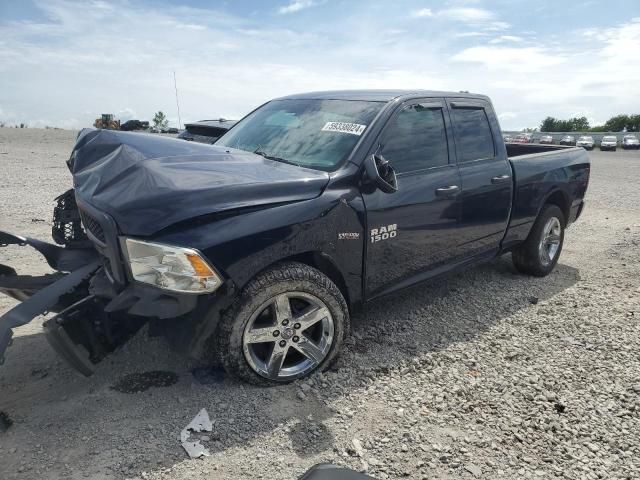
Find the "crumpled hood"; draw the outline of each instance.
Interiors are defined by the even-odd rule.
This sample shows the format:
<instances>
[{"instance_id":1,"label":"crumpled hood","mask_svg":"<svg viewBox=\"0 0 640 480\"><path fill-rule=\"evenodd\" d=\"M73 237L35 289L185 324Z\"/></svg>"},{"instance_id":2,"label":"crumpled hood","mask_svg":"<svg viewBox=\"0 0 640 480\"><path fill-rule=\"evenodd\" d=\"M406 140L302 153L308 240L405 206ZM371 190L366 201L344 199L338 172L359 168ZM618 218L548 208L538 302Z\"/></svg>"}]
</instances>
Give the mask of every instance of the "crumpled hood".
<instances>
[{"instance_id":1,"label":"crumpled hood","mask_svg":"<svg viewBox=\"0 0 640 480\"><path fill-rule=\"evenodd\" d=\"M259 155L239 150L202 144L147 134L91 129L84 129L80 133L68 164L73 176L76 195L83 201L111 215L123 234L145 236L150 235L177 222L204 215L232 209L311 199L319 195L329 180L328 173L265 159Z\"/></svg>"}]
</instances>

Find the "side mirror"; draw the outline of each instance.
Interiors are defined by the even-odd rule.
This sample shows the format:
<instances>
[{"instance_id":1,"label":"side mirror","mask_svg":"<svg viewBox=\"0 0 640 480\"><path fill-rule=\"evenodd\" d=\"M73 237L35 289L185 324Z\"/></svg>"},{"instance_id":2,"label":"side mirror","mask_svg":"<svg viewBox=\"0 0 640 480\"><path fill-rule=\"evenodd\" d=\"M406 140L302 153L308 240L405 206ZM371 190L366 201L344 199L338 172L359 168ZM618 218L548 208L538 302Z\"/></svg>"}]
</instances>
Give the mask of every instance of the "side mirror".
<instances>
[{"instance_id":1,"label":"side mirror","mask_svg":"<svg viewBox=\"0 0 640 480\"><path fill-rule=\"evenodd\" d=\"M393 193L398 190L395 170L383 156L379 154L374 154L367 158L365 162L365 169L368 179L374 183L383 193Z\"/></svg>"}]
</instances>

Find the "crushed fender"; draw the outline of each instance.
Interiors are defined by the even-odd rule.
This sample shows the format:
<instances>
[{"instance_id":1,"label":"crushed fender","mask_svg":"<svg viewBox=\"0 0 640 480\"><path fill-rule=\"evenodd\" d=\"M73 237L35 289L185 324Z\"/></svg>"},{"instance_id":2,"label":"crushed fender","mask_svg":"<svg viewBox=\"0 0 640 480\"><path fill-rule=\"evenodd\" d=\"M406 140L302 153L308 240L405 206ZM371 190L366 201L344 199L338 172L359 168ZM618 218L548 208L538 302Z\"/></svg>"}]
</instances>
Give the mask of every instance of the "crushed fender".
<instances>
[{"instance_id":1,"label":"crushed fender","mask_svg":"<svg viewBox=\"0 0 640 480\"><path fill-rule=\"evenodd\" d=\"M190 440L191 432L211 432L213 426L207 411L203 408L183 430L182 430L180 435L181 443L190 458L199 458L203 456L209 456L210 452L201 444L199 440Z\"/></svg>"}]
</instances>

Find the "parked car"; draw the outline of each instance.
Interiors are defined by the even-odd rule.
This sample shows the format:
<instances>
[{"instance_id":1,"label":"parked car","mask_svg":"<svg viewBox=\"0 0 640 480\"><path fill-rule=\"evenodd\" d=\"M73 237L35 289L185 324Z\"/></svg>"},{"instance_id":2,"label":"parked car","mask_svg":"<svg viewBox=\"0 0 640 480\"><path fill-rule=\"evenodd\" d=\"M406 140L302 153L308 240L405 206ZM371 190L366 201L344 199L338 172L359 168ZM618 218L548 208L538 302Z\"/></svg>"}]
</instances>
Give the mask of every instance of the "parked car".
<instances>
[{"instance_id":1,"label":"parked car","mask_svg":"<svg viewBox=\"0 0 640 480\"><path fill-rule=\"evenodd\" d=\"M622 144L622 148L625 149L639 149L640 147L640 142L638 138L634 135L626 135L623 137Z\"/></svg>"},{"instance_id":2,"label":"parked car","mask_svg":"<svg viewBox=\"0 0 640 480\"><path fill-rule=\"evenodd\" d=\"M544 135L542 136L541 136L538 143L543 144L553 144L553 136L549 135Z\"/></svg>"},{"instance_id":3,"label":"parked car","mask_svg":"<svg viewBox=\"0 0 640 480\"><path fill-rule=\"evenodd\" d=\"M331 366L350 331L350 317L370 301L428 279L510 253L518 271L542 278L554 269L563 247L565 229L581 215L590 174L589 158L584 149L504 143L497 117L488 98L483 95L421 91L361 91L303 93L270 101L250 113L212 146L170 138L91 129L82 130L68 162L75 188L59 198L56 234L66 221L81 222L85 230L63 228L65 248L2 231L0 245L30 245L42 253L57 274L39 277L17 276L10 266L1 266L0 291L24 302L0 317L0 358L11 341L12 330L46 311L59 312L43 324L47 339L67 362L85 375L147 322L154 333L164 333L172 345L202 359L217 356L229 374L260 385L288 382Z\"/></svg>"},{"instance_id":4,"label":"parked car","mask_svg":"<svg viewBox=\"0 0 640 480\"><path fill-rule=\"evenodd\" d=\"M531 143L532 137L532 136L533 135L524 133L522 134L517 135L513 141L513 143Z\"/></svg>"},{"instance_id":5,"label":"parked car","mask_svg":"<svg viewBox=\"0 0 640 480\"><path fill-rule=\"evenodd\" d=\"M601 151L605 150L609 150L616 151L617 147L617 137L615 136L603 136L603 137L600 144L600 149Z\"/></svg>"},{"instance_id":6,"label":"parked car","mask_svg":"<svg viewBox=\"0 0 640 480\"><path fill-rule=\"evenodd\" d=\"M149 128L149 121L129 120L120 125L120 130L124 131L128 131L145 130Z\"/></svg>"},{"instance_id":7,"label":"parked car","mask_svg":"<svg viewBox=\"0 0 640 480\"><path fill-rule=\"evenodd\" d=\"M160 133L160 129L159 129L156 127L152 127L148 129L149 133Z\"/></svg>"},{"instance_id":8,"label":"parked car","mask_svg":"<svg viewBox=\"0 0 640 480\"><path fill-rule=\"evenodd\" d=\"M574 146L576 145L576 141L575 137L570 135L567 135L562 137L560 141L560 145L565 145Z\"/></svg>"},{"instance_id":9,"label":"parked car","mask_svg":"<svg viewBox=\"0 0 640 480\"><path fill-rule=\"evenodd\" d=\"M509 143L513 141L513 136L509 134L505 134L503 137L503 139L505 143Z\"/></svg>"},{"instance_id":10,"label":"parked car","mask_svg":"<svg viewBox=\"0 0 640 480\"><path fill-rule=\"evenodd\" d=\"M236 122L233 120L220 119L216 120L203 120L193 123L185 124L185 130L177 137L185 140L209 144L213 144L219 138L227 132Z\"/></svg>"},{"instance_id":11,"label":"parked car","mask_svg":"<svg viewBox=\"0 0 640 480\"><path fill-rule=\"evenodd\" d=\"M576 142L576 146L585 148L585 149L589 150L593 150L594 146L594 141L593 137L589 136L580 136Z\"/></svg>"},{"instance_id":12,"label":"parked car","mask_svg":"<svg viewBox=\"0 0 640 480\"><path fill-rule=\"evenodd\" d=\"M173 134L177 134L179 133L179 129L175 127L169 127L166 131L166 133Z\"/></svg>"}]
</instances>

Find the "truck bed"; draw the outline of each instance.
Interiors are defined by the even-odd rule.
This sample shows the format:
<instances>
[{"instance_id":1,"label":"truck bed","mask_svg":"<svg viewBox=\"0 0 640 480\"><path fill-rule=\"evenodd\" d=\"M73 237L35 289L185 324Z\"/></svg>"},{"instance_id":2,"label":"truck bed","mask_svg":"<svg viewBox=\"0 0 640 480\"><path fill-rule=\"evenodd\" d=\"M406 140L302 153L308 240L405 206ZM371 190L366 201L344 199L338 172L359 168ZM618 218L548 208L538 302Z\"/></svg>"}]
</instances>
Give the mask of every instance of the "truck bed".
<instances>
[{"instance_id":1,"label":"truck bed","mask_svg":"<svg viewBox=\"0 0 640 480\"><path fill-rule=\"evenodd\" d=\"M507 154L509 158L519 157L519 156L549 152L577 148L575 147L560 145L538 144L509 143L508 143L506 143Z\"/></svg>"},{"instance_id":2,"label":"truck bed","mask_svg":"<svg viewBox=\"0 0 640 480\"><path fill-rule=\"evenodd\" d=\"M526 238L537 215L539 207L546 202L542 201L553 191L554 201L560 205L565 214L567 225L575 221L581 212L582 201L587 188L590 171L590 164L588 153L581 147L533 144L506 144L507 152L511 166L514 182L514 197L509 227L503 243L503 249L522 241Z\"/></svg>"}]
</instances>

